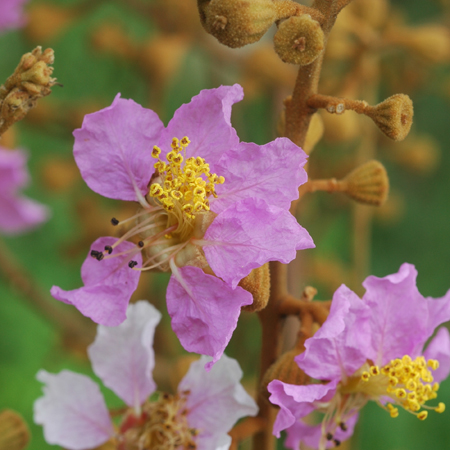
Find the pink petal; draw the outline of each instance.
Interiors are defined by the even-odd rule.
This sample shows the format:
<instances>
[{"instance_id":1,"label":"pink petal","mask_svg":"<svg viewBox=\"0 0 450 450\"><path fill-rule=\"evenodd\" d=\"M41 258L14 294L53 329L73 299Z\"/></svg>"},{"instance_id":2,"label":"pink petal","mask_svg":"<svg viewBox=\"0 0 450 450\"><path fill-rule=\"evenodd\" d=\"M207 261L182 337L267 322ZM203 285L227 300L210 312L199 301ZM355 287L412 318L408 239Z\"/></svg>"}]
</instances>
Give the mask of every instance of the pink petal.
<instances>
[{"instance_id":1,"label":"pink petal","mask_svg":"<svg viewBox=\"0 0 450 450\"><path fill-rule=\"evenodd\" d=\"M314 378L323 380L340 379L343 374L350 376L363 365L371 348L371 335L369 325L371 311L359 297L343 284L334 294L329 316L322 326L305 344L305 351L299 355L295 359L299 366L309 375Z\"/></svg>"},{"instance_id":2,"label":"pink petal","mask_svg":"<svg viewBox=\"0 0 450 450\"><path fill-rule=\"evenodd\" d=\"M88 352L95 374L103 381L104 385L113 390L128 406L134 407L138 413L141 406L150 394L154 392L156 387L152 377L152 373L154 366L154 352L152 347L155 329L161 318L161 314L152 305L145 301L140 301L128 307L126 320L116 327L98 326L96 339L93 344L89 347Z\"/></svg>"},{"instance_id":3,"label":"pink petal","mask_svg":"<svg viewBox=\"0 0 450 450\"><path fill-rule=\"evenodd\" d=\"M274 380L268 384L268 390L271 394L269 399L271 403L280 407L277 417L274 424L273 434L279 438L281 431L290 427L299 419L305 416L316 409L315 402L328 401L332 398L336 391L336 387L339 380L334 380L326 384L315 384L298 386L284 383L278 380Z\"/></svg>"},{"instance_id":4,"label":"pink petal","mask_svg":"<svg viewBox=\"0 0 450 450\"><path fill-rule=\"evenodd\" d=\"M209 372L204 370L204 365L210 359L204 356L199 360L191 364L188 372L178 386L178 392L190 391L186 405L188 412L188 422L191 427L201 431L197 438L198 450L207 450L214 449L222 445L226 435L238 419L247 416L256 416L258 408L254 400L248 394L240 383L243 374L236 360L223 355L221 359L215 364Z\"/></svg>"},{"instance_id":5,"label":"pink petal","mask_svg":"<svg viewBox=\"0 0 450 450\"><path fill-rule=\"evenodd\" d=\"M241 279L248 275L252 269L259 267L269 261L279 261L286 264L295 259L297 250L314 247L314 243L306 230L300 226L295 218L286 210L268 204L262 199L247 198L234 204L219 214L208 228L204 237L204 241L209 241L203 248L208 262L214 273L232 287L236 287Z\"/></svg>"},{"instance_id":6,"label":"pink petal","mask_svg":"<svg viewBox=\"0 0 450 450\"><path fill-rule=\"evenodd\" d=\"M110 107L85 116L82 127L74 131L75 140L74 151L74 156L82 176L90 188L101 195L109 198L132 201L138 200L148 192L147 186L154 170L151 154L152 147L157 144L161 133L164 127L156 113L139 105L132 100L121 99L119 93Z\"/></svg>"},{"instance_id":7,"label":"pink petal","mask_svg":"<svg viewBox=\"0 0 450 450\"><path fill-rule=\"evenodd\" d=\"M74 306L84 315L90 318L97 323L108 326L117 326L125 320L127 307L132 293L136 290L139 279L140 272L129 268L127 263L132 259L136 261L141 265L143 256L137 251L126 255L109 258L99 261L90 256L90 251L82 266L81 273L84 286L75 290L65 291L56 286L52 286L51 293L54 298ZM114 244L118 239L110 237L101 237L92 244L91 250L102 251L105 246ZM135 249L136 245L125 241L115 248L113 254Z\"/></svg>"},{"instance_id":8,"label":"pink petal","mask_svg":"<svg viewBox=\"0 0 450 450\"><path fill-rule=\"evenodd\" d=\"M181 139L187 135L191 142L186 150L186 158L193 156L205 158L207 163L211 164L211 172L215 171L214 167L224 152L236 146L239 141L236 132L230 123L231 109L232 105L243 99L243 92L242 87L236 84L232 86L221 86L215 89L203 90L187 104L183 104L175 113L161 137L159 144L164 154L171 150L170 145L174 137Z\"/></svg>"},{"instance_id":9,"label":"pink petal","mask_svg":"<svg viewBox=\"0 0 450 450\"><path fill-rule=\"evenodd\" d=\"M27 162L28 156L26 152L21 150L12 150L6 149L0 146L0 192L4 194L5 192L12 193L18 189L24 187L28 184L29 178L27 167Z\"/></svg>"},{"instance_id":10,"label":"pink petal","mask_svg":"<svg viewBox=\"0 0 450 450\"><path fill-rule=\"evenodd\" d=\"M62 371L58 374L51 374L42 370L37 375L37 379L46 385L43 388L44 396L35 401L34 408L34 421L44 427L44 437L48 443L62 446L70 450L79 450L90 449L100 445L109 440L113 435L114 431L108 411L102 395L97 385L89 377L66 370Z\"/></svg>"},{"instance_id":11,"label":"pink petal","mask_svg":"<svg viewBox=\"0 0 450 450\"><path fill-rule=\"evenodd\" d=\"M214 360L206 365L208 369L215 363L219 360L236 327L242 306L251 304L253 300L252 295L240 287L233 289L228 286L219 278L206 274L197 267L186 266L179 269L171 277L167 290L167 308L172 320L172 328L178 337L183 347L188 351L211 356Z\"/></svg>"},{"instance_id":12,"label":"pink petal","mask_svg":"<svg viewBox=\"0 0 450 450\"><path fill-rule=\"evenodd\" d=\"M29 0L1 0L0 5L0 33L6 30L20 27L25 24L25 19L23 10L24 4Z\"/></svg>"},{"instance_id":13,"label":"pink petal","mask_svg":"<svg viewBox=\"0 0 450 450\"><path fill-rule=\"evenodd\" d=\"M450 334L446 327L441 327L438 331L435 337L431 340L424 353L424 357L427 359L436 359L439 363L439 369L432 371L433 378L436 382L440 382L447 378L450 372Z\"/></svg>"},{"instance_id":14,"label":"pink petal","mask_svg":"<svg viewBox=\"0 0 450 450\"><path fill-rule=\"evenodd\" d=\"M434 332L437 327L443 323L450 321L450 289L443 297L435 299L427 296L426 300L429 314L426 334L426 338L429 338Z\"/></svg>"},{"instance_id":15,"label":"pink petal","mask_svg":"<svg viewBox=\"0 0 450 450\"><path fill-rule=\"evenodd\" d=\"M318 448L320 440L322 436L321 424L313 425L307 424L301 420L299 420L286 430L287 436L284 445L293 450L297 450L300 448L300 444L302 443L311 448ZM345 432L338 427L333 436L336 439L342 442L350 438L353 434L356 423L358 419L358 414L355 414L345 422L346 428ZM327 443L327 448L331 448L336 447L335 443L332 440Z\"/></svg>"},{"instance_id":16,"label":"pink petal","mask_svg":"<svg viewBox=\"0 0 450 450\"><path fill-rule=\"evenodd\" d=\"M307 180L307 175L303 167L308 159L303 150L286 138L279 138L274 141L262 146L252 143L241 143L237 148L226 152L215 169L218 174L225 177L225 183L216 187L218 198L211 201L211 207L214 212L218 213L240 200L250 197L263 199L269 204L288 210L292 201L299 197L298 187Z\"/></svg>"},{"instance_id":17,"label":"pink petal","mask_svg":"<svg viewBox=\"0 0 450 450\"><path fill-rule=\"evenodd\" d=\"M14 234L21 233L34 227L46 221L50 215L49 210L46 206L22 196L4 195L2 191L0 194L0 229L2 233L9 234Z\"/></svg>"}]
</instances>

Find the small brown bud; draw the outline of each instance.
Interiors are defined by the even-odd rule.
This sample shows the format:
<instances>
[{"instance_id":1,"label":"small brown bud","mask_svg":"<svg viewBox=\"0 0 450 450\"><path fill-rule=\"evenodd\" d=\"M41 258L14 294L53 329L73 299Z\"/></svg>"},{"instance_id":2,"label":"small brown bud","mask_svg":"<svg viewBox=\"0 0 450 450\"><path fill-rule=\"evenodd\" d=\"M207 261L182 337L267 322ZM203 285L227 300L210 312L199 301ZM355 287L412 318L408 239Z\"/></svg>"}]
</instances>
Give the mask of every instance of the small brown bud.
<instances>
[{"instance_id":1,"label":"small brown bud","mask_svg":"<svg viewBox=\"0 0 450 450\"><path fill-rule=\"evenodd\" d=\"M198 0L198 5L201 21L206 31L214 36L223 44L233 48L238 48L258 41L265 34L275 21L295 13L299 5L288 0Z\"/></svg>"},{"instance_id":2,"label":"small brown bud","mask_svg":"<svg viewBox=\"0 0 450 450\"><path fill-rule=\"evenodd\" d=\"M253 303L242 308L243 311L254 312L259 311L265 308L268 302L270 293L270 275L268 262L262 266L256 269L253 269L250 274L239 282L239 286L251 293L253 297Z\"/></svg>"},{"instance_id":3,"label":"small brown bud","mask_svg":"<svg viewBox=\"0 0 450 450\"><path fill-rule=\"evenodd\" d=\"M30 439L30 433L27 425L20 415L11 410L5 410L0 413L0 450L21 450L26 448Z\"/></svg>"},{"instance_id":4,"label":"small brown bud","mask_svg":"<svg viewBox=\"0 0 450 450\"><path fill-rule=\"evenodd\" d=\"M275 50L280 57L284 62L292 64L307 65L312 63L321 53L325 46L325 40L323 31L319 23L307 14L291 17L280 24L277 32L274 37Z\"/></svg>"},{"instance_id":5,"label":"small brown bud","mask_svg":"<svg viewBox=\"0 0 450 450\"><path fill-rule=\"evenodd\" d=\"M375 106L366 106L364 113L365 114L370 117L384 134L393 140L400 141L404 139L409 134L413 119L413 105L411 100L407 95L401 94L396 94Z\"/></svg>"},{"instance_id":6,"label":"small brown bud","mask_svg":"<svg viewBox=\"0 0 450 450\"><path fill-rule=\"evenodd\" d=\"M361 203L378 206L382 205L386 201L389 190L389 180L384 166L379 161L371 160L355 169L344 178L341 182L343 185L343 190L348 196Z\"/></svg>"},{"instance_id":7,"label":"small brown bud","mask_svg":"<svg viewBox=\"0 0 450 450\"><path fill-rule=\"evenodd\" d=\"M267 387L270 382L274 380L279 380L285 383L297 385L305 385L310 381L310 377L303 372L295 361L294 359L301 351L297 349L293 349L285 353L278 358L276 362L271 365L265 373L261 383L261 393L267 400L269 396L269 392L267 391Z\"/></svg>"}]
</instances>

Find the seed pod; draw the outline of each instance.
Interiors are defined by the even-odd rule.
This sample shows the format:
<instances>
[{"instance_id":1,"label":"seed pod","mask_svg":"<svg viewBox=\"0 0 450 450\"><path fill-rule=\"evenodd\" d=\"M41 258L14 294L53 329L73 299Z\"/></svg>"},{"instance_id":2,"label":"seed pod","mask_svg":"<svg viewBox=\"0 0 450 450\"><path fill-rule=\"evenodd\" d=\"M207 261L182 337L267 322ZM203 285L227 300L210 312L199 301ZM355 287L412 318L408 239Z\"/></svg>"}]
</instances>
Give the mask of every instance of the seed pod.
<instances>
[{"instance_id":1,"label":"seed pod","mask_svg":"<svg viewBox=\"0 0 450 450\"><path fill-rule=\"evenodd\" d=\"M372 160L358 167L346 176L341 182L344 187L343 191L349 196L355 200L361 203L378 206L382 205L386 201L389 190L389 180L384 166L378 161Z\"/></svg>"},{"instance_id":2,"label":"seed pod","mask_svg":"<svg viewBox=\"0 0 450 450\"><path fill-rule=\"evenodd\" d=\"M0 413L0 450L21 450L26 448L30 439L30 434L27 425L20 415L10 410L5 410Z\"/></svg>"},{"instance_id":3,"label":"seed pod","mask_svg":"<svg viewBox=\"0 0 450 450\"><path fill-rule=\"evenodd\" d=\"M301 352L297 349L293 349L285 353L278 358L276 362L269 367L264 376L260 387L262 396L263 395L267 400L269 396L269 392L267 391L267 387L270 382L274 380L279 380L285 383L297 385L304 385L308 383L311 378L302 371L294 360L294 358Z\"/></svg>"},{"instance_id":4,"label":"seed pod","mask_svg":"<svg viewBox=\"0 0 450 450\"><path fill-rule=\"evenodd\" d=\"M409 134L413 119L413 105L411 100L407 95L401 94L396 94L375 106L366 106L364 113L365 114L370 117L384 134L393 140L400 141L404 139Z\"/></svg>"},{"instance_id":5,"label":"seed pod","mask_svg":"<svg viewBox=\"0 0 450 450\"><path fill-rule=\"evenodd\" d=\"M239 282L239 286L251 293L253 297L253 303L242 308L243 311L254 312L259 311L265 308L269 300L270 288L270 275L268 262L255 270L254 268L250 274Z\"/></svg>"},{"instance_id":6,"label":"seed pod","mask_svg":"<svg viewBox=\"0 0 450 450\"><path fill-rule=\"evenodd\" d=\"M325 40L323 31L319 24L316 20L312 19L310 15L304 14L305 15L291 17L280 24L277 32L274 37L275 50L280 57L284 62L292 64L307 65L312 63L321 53L325 46Z\"/></svg>"}]
</instances>

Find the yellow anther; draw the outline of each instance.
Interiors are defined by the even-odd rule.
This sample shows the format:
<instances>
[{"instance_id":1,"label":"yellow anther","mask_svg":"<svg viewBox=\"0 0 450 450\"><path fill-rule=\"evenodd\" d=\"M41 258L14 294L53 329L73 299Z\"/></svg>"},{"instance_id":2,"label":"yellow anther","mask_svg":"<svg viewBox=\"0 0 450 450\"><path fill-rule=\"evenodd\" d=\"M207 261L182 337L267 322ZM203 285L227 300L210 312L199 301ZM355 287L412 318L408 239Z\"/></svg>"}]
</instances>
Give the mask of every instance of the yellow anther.
<instances>
[{"instance_id":1,"label":"yellow anther","mask_svg":"<svg viewBox=\"0 0 450 450\"><path fill-rule=\"evenodd\" d=\"M183 147L187 147L190 143L191 142L189 138L186 136L184 136L181 140L180 142Z\"/></svg>"},{"instance_id":2,"label":"yellow anther","mask_svg":"<svg viewBox=\"0 0 450 450\"><path fill-rule=\"evenodd\" d=\"M195 181L195 183L197 186L204 187L206 186L206 182L201 178L197 178Z\"/></svg>"},{"instance_id":3,"label":"yellow anther","mask_svg":"<svg viewBox=\"0 0 450 450\"><path fill-rule=\"evenodd\" d=\"M157 183L155 183L151 185L150 190L150 195L153 196L159 196L163 191L162 187Z\"/></svg>"},{"instance_id":4,"label":"yellow anther","mask_svg":"<svg viewBox=\"0 0 450 450\"><path fill-rule=\"evenodd\" d=\"M395 395L399 398L405 398L406 396L406 391L404 389L400 388L395 390Z\"/></svg>"},{"instance_id":5,"label":"yellow anther","mask_svg":"<svg viewBox=\"0 0 450 450\"><path fill-rule=\"evenodd\" d=\"M175 149L179 147L179 141L175 136L172 140L171 146L174 150Z\"/></svg>"},{"instance_id":6,"label":"yellow anther","mask_svg":"<svg viewBox=\"0 0 450 450\"><path fill-rule=\"evenodd\" d=\"M179 200L181 200L183 198L183 194L179 191L174 191L176 190L172 191L171 190L171 195L174 199Z\"/></svg>"},{"instance_id":7,"label":"yellow anther","mask_svg":"<svg viewBox=\"0 0 450 450\"><path fill-rule=\"evenodd\" d=\"M163 191L160 195L159 193L158 199L162 202L163 202L169 199L169 197L167 193Z\"/></svg>"},{"instance_id":8,"label":"yellow anther","mask_svg":"<svg viewBox=\"0 0 450 450\"><path fill-rule=\"evenodd\" d=\"M200 212L203 208L203 202L199 201L197 201L194 206L194 211L196 212Z\"/></svg>"},{"instance_id":9,"label":"yellow anther","mask_svg":"<svg viewBox=\"0 0 450 450\"><path fill-rule=\"evenodd\" d=\"M378 366L371 366L370 368L370 372L372 376L375 376L380 374L380 370Z\"/></svg>"},{"instance_id":10,"label":"yellow anther","mask_svg":"<svg viewBox=\"0 0 450 450\"><path fill-rule=\"evenodd\" d=\"M399 413L399 412L397 408L393 408L388 412L390 413L390 417L394 418L398 417Z\"/></svg>"},{"instance_id":11,"label":"yellow anther","mask_svg":"<svg viewBox=\"0 0 450 450\"><path fill-rule=\"evenodd\" d=\"M412 360L410 356L408 355L404 355L402 358L402 363L405 365L410 365L412 362Z\"/></svg>"},{"instance_id":12,"label":"yellow anther","mask_svg":"<svg viewBox=\"0 0 450 450\"><path fill-rule=\"evenodd\" d=\"M194 157L189 157L188 159L187 157L186 164L189 165L194 165L196 162L196 158Z\"/></svg>"},{"instance_id":13,"label":"yellow anther","mask_svg":"<svg viewBox=\"0 0 450 450\"><path fill-rule=\"evenodd\" d=\"M414 399L415 401L417 396L415 392L411 392L407 394L407 396L408 400L413 401Z\"/></svg>"},{"instance_id":14,"label":"yellow anther","mask_svg":"<svg viewBox=\"0 0 450 450\"><path fill-rule=\"evenodd\" d=\"M408 380L406 384L406 388L411 391L415 391L417 387L416 381L415 383L411 378L410 380Z\"/></svg>"},{"instance_id":15,"label":"yellow anther","mask_svg":"<svg viewBox=\"0 0 450 450\"><path fill-rule=\"evenodd\" d=\"M178 154L172 158L172 162L178 165L182 165L180 164L182 163L184 158L183 157L181 154Z\"/></svg>"},{"instance_id":16,"label":"yellow anther","mask_svg":"<svg viewBox=\"0 0 450 450\"><path fill-rule=\"evenodd\" d=\"M382 374L388 376L390 371L389 367L387 366L385 366L381 368L380 371Z\"/></svg>"},{"instance_id":17,"label":"yellow anther","mask_svg":"<svg viewBox=\"0 0 450 450\"><path fill-rule=\"evenodd\" d=\"M173 151L171 151L167 154L166 159L170 162L172 162L173 157L177 155L177 152Z\"/></svg>"},{"instance_id":18,"label":"yellow anther","mask_svg":"<svg viewBox=\"0 0 450 450\"><path fill-rule=\"evenodd\" d=\"M370 377L370 373L366 371L364 371L361 376L361 380L366 382L369 381Z\"/></svg>"},{"instance_id":19,"label":"yellow anther","mask_svg":"<svg viewBox=\"0 0 450 450\"><path fill-rule=\"evenodd\" d=\"M170 234L166 234L163 236L167 239L171 239L172 238L172 234L168 233Z\"/></svg>"},{"instance_id":20,"label":"yellow anther","mask_svg":"<svg viewBox=\"0 0 450 450\"><path fill-rule=\"evenodd\" d=\"M418 357L417 357L415 361L418 366L418 367L425 368L426 366L426 362L424 357L422 356Z\"/></svg>"},{"instance_id":21,"label":"yellow anther","mask_svg":"<svg viewBox=\"0 0 450 450\"><path fill-rule=\"evenodd\" d=\"M219 176L217 182L219 184L223 184L225 181L225 177L221 176Z\"/></svg>"},{"instance_id":22,"label":"yellow anther","mask_svg":"<svg viewBox=\"0 0 450 450\"><path fill-rule=\"evenodd\" d=\"M391 367L399 367L403 365L402 360L397 358L396 360L395 358L395 360L391 362Z\"/></svg>"},{"instance_id":23,"label":"yellow anther","mask_svg":"<svg viewBox=\"0 0 450 450\"><path fill-rule=\"evenodd\" d=\"M161 149L157 146L155 145L152 150L151 154L153 158L158 158L161 153Z\"/></svg>"},{"instance_id":24,"label":"yellow anther","mask_svg":"<svg viewBox=\"0 0 450 450\"><path fill-rule=\"evenodd\" d=\"M441 401L435 409L435 411L439 413L443 413L445 410L445 404L442 402Z\"/></svg>"},{"instance_id":25,"label":"yellow anther","mask_svg":"<svg viewBox=\"0 0 450 450\"><path fill-rule=\"evenodd\" d=\"M164 188L166 191L170 191L172 188L172 183L171 181L166 179L164 182Z\"/></svg>"},{"instance_id":26,"label":"yellow anther","mask_svg":"<svg viewBox=\"0 0 450 450\"><path fill-rule=\"evenodd\" d=\"M428 412L426 411L421 411L421 412L417 414L418 419L423 421L424 420L427 418L428 414Z\"/></svg>"},{"instance_id":27,"label":"yellow anther","mask_svg":"<svg viewBox=\"0 0 450 450\"><path fill-rule=\"evenodd\" d=\"M168 211L173 211L175 206L174 207L174 203L169 200L167 200L163 203L163 207Z\"/></svg>"},{"instance_id":28,"label":"yellow anther","mask_svg":"<svg viewBox=\"0 0 450 450\"><path fill-rule=\"evenodd\" d=\"M439 367L439 362L437 360L429 359L427 365L433 370L437 370Z\"/></svg>"},{"instance_id":29,"label":"yellow anther","mask_svg":"<svg viewBox=\"0 0 450 450\"><path fill-rule=\"evenodd\" d=\"M204 188L200 186L198 186L194 189L193 193L195 196L202 197L206 195L206 192Z\"/></svg>"},{"instance_id":30,"label":"yellow anther","mask_svg":"<svg viewBox=\"0 0 450 450\"><path fill-rule=\"evenodd\" d=\"M440 384L437 382L435 382L432 386L432 390L435 392L437 392L439 390Z\"/></svg>"},{"instance_id":31,"label":"yellow anther","mask_svg":"<svg viewBox=\"0 0 450 450\"><path fill-rule=\"evenodd\" d=\"M187 204L182 207L182 210L188 214L191 214L193 211L193 205L189 204Z\"/></svg>"},{"instance_id":32,"label":"yellow anther","mask_svg":"<svg viewBox=\"0 0 450 450\"><path fill-rule=\"evenodd\" d=\"M395 376L390 376L389 379L389 384L391 387L395 387L398 383L399 382L398 378L394 377Z\"/></svg>"},{"instance_id":33,"label":"yellow anther","mask_svg":"<svg viewBox=\"0 0 450 450\"><path fill-rule=\"evenodd\" d=\"M205 162L203 158L199 157L198 156L195 160L195 164L199 167L202 167L204 163Z\"/></svg>"}]
</instances>

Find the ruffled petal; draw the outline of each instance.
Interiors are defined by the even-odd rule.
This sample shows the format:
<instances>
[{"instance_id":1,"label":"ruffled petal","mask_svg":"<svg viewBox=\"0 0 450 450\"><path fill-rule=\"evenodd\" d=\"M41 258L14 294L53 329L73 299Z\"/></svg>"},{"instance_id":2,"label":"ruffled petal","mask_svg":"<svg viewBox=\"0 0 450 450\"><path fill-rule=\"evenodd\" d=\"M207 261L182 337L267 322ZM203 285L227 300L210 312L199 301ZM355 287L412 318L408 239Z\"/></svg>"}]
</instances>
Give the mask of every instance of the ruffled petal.
<instances>
[{"instance_id":1,"label":"ruffled petal","mask_svg":"<svg viewBox=\"0 0 450 450\"><path fill-rule=\"evenodd\" d=\"M181 139L186 136L192 141L186 149L186 159L192 156L205 158L206 162L210 164L211 172L215 172L215 165L219 160L224 152L236 146L239 142L236 132L230 123L231 109L232 105L243 99L243 91L241 86L236 84L232 86L221 86L215 89L203 90L188 103L181 106L175 113L162 135L159 143L164 157L171 149L170 145L174 137Z\"/></svg>"},{"instance_id":2,"label":"ruffled petal","mask_svg":"<svg viewBox=\"0 0 450 450\"><path fill-rule=\"evenodd\" d=\"M56 286L52 286L51 293L54 298L74 306L84 315L91 318L94 322L108 326L117 326L125 320L128 303L132 294L137 288L140 272L129 268L127 264L129 260L134 259L140 266L143 260L139 251L123 255L98 261L90 256L90 251L82 266L81 273L84 286L74 290L66 291ZM101 237L92 244L91 250L102 251L105 246L114 244L118 239L110 237ZM124 241L115 248L114 253L126 252L136 247L133 243Z\"/></svg>"},{"instance_id":3,"label":"ruffled petal","mask_svg":"<svg viewBox=\"0 0 450 450\"><path fill-rule=\"evenodd\" d=\"M50 214L49 210L46 206L25 197L3 195L5 194L0 192L0 232L7 234L12 234L21 233L34 227L44 222L48 219Z\"/></svg>"},{"instance_id":4,"label":"ruffled petal","mask_svg":"<svg viewBox=\"0 0 450 450\"><path fill-rule=\"evenodd\" d=\"M287 436L284 445L293 450L297 450L300 448L300 444L303 443L307 446L314 449L318 448L320 440L322 436L321 424L313 425L307 424L301 420L299 420L286 430ZM355 414L345 422L346 428L346 432L339 428L338 427L333 436L336 440L342 442L350 438L353 434L355 425L358 419L358 414ZM333 448L337 445L332 441L327 441L327 448Z\"/></svg>"},{"instance_id":5,"label":"ruffled petal","mask_svg":"<svg viewBox=\"0 0 450 450\"><path fill-rule=\"evenodd\" d=\"M334 294L329 316L325 322L312 338L308 339L305 344L305 351L299 355L295 359L301 369L314 378L323 380L340 379L343 373L350 376L363 365L371 348L370 343L371 335L369 325L370 310L364 302L354 293L343 284Z\"/></svg>"},{"instance_id":6,"label":"ruffled petal","mask_svg":"<svg viewBox=\"0 0 450 450\"><path fill-rule=\"evenodd\" d=\"M450 372L450 334L446 327L441 327L438 331L435 337L431 340L424 353L424 357L427 359L436 359L439 363L439 368L432 371L434 381L439 382L447 378Z\"/></svg>"},{"instance_id":7,"label":"ruffled petal","mask_svg":"<svg viewBox=\"0 0 450 450\"><path fill-rule=\"evenodd\" d=\"M90 188L99 194L109 198L132 201L139 200L148 193L147 185L155 169L153 165L154 161L151 156L152 147L158 142L164 127L156 113L139 105L132 100L122 99L118 93L111 106L99 111L85 116L82 127L74 131L75 142L74 149L74 156L82 176Z\"/></svg>"},{"instance_id":8,"label":"ruffled petal","mask_svg":"<svg viewBox=\"0 0 450 450\"><path fill-rule=\"evenodd\" d=\"M268 205L264 200L248 198L234 204L219 214L208 228L203 239L208 242L203 247L208 263L216 275L221 278L233 288L237 286L240 280L249 274L252 269L259 267L269 261L279 261L286 264L295 259L297 250L314 247L314 243L306 230L300 226L295 218L287 211L272 205Z\"/></svg>"},{"instance_id":9,"label":"ruffled petal","mask_svg":"<svg viewBox=\"0 0 450 450\"><path fill-rule=\"evenodd\" d=\"M417 272L413 265L404 263L400 268L399 272L382 278L370 276L364 281L363 285L366 289L366 293L363 298L367 303L371 311L372 350L367 358L372 360L379 365L385 365L391 360L405 355L416 356L418 349L422 349L427 337L427 330L428 308L426 301L417 289L416 284Z\"/></svg>"},{"instance_id":10,"label":"ruffled petal","mask_svg":"<svg viewBox=\"0 0 450 450\"><path fill-rule=\"evenodd\" d=\"M172 328L178 337L183 347L188 351L210 356L214 359L206 365L208 369L219 360L235 329L240 313L241 307L252 303L253 299L251 294L240 287L232 289L218 278L207 274L197 267L185 266L175 271L169 282L167 290L167 308L172 320Z\"/></svg>"},{"instance_id":11,"label":"ruffled petal","mask_svg":"<svg viewBox=\"0 0 450 450\"><path fill-rule=\"evenodd\" d=\"M281 431L290 427L299 419L305 416L316 409L314 402L320 402L329 401L335 393L338 380L334 380L327 384L295 385L284 383L278 380L274 380L268 384L268 390L271 394L269 399L271 403L280 407L273 429L273 434L279 438Z\"/></svg>"},{"instance_id":12,"label":"ruffled petal","mask_svg":"<svg viewBox=\"0 0 450 450\"><path fill-rule=\"evenodd\" d=\"M152 377L155 360L154 361L153 341L155 329L161 318L160 312L153 306L145 301L140 301L135 304L129 306L127 310L127 319L117 327L98 326L96 339L93 344L89 347L88 352L95 374L103 381L104 385L113 390L128 406L133 407L138 411L149 395L155 391L156 385Z\"/></svg>"},{"instance_id":13,"label":"ruffled petal","mask_svg":"<svg viewBox=\"0 0 450 450\"><path fill-rule=\"evenodd\" d=\"M303 167L308 159L306 153L299 147L286 138L279 138L263 146L252 143L240 143L238 147L225 153L216 168L217 174L225 177L225 183L215 187L219 198L211 200L211 208L214 212L219 213L237 201L250 197L263 199L269 204L288 210L292 201L299 196L298 187L307 180L307 175Z\"/></svg>"},{"instance_id":14,"label":"ruffled petal","mask_svg":"<svg viewBox=\"0 0 450 450\"><path fill-rule=\"evenodd\" d=\"M427 296L426 300L428 308L428 314L429 312L426 334L426 338L429 338L434 332L437 327L443 323L450 321L450 289L444 297L439 298L435 299Z\"/></svg>"},{"instance_id":15,"label":"ruffled petal","mask_svg":"<svg viewBox=\"0 0 450 450\"><path fill-rule=\"evenodd\" d=\"M94 448L108 441L115 434L105 402L97 384L88 377L65 370L57 374L51 374L42 370L37 375L38 380L46 384L43 388L44 396L34 402L34 421L43 426L45 439L48 443L62 446L70 450L82 450Z\"/></svg>"},{"instance_id":16,"label":"ruffled petal","mask_svg":"<svg viewBox=\"0 0 450 450\"><path fill-rule=\"evenodd\" d=\"M197 450L210 450L225 445L226 434L240 417L254 416L258 413L258 408L253 398L249 396L240 383L243 374L236 360L223 355L209 372L204 371L204 366L211 359L204 356L199 360L191 364L188 372L178 386L178 392L190 391L186 405L188 412L188 420L190 427L198 429L200 433L197 438Z\"/></svg>"}]
</instances>

